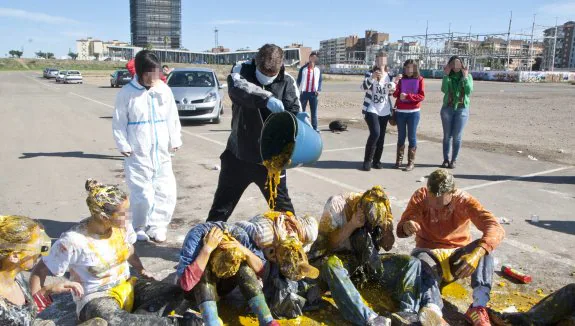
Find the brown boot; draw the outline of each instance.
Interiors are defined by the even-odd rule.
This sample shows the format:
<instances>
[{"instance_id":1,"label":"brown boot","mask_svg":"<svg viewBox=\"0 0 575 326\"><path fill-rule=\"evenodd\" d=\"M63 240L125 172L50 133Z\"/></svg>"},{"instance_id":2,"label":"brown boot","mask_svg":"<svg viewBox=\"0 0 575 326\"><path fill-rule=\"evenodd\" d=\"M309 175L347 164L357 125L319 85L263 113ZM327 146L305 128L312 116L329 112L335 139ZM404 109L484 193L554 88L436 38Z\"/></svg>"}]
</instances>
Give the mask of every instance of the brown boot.
<instances>
[{"instance_id":1,"label":"brown boot","mask_svg":"<svg viewBox=\"0 0 575 326\"><path fill-rule=\"evenodd\" d=\"M415 159L416 151L416 147L412 147L414 148L408 148L408 163L404 171L412 171L414 168Z\"/></svg>"},{"instance_id":2,"label":"brown boot","mask_svg":"<svg viewBox=\"0 0 575 326\"><path fill-rule=\"evenodd\" d=\"M394 167L394 168L398 169L401 168L402 162L403 161L405 145L401 146L398 146L397 148L396 159L396 163Z\"/></svg>"}]
</instances>

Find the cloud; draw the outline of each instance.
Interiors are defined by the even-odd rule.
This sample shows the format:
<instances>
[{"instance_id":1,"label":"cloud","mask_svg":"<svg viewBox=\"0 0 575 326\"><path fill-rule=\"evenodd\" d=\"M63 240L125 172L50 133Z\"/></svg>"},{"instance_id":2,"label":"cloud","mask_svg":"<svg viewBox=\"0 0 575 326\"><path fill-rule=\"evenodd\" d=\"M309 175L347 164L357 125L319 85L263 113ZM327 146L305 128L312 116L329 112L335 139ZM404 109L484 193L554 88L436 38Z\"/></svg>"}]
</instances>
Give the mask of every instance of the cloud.
<instances>
[{"instance_id":1,"label":"cloud","mask_svg":"<svg viewBox=\"0 0 575 326\"><path fill-rule=\"evenodd\" d=\"M256 21L234 20L216 20L208 23L208 24L213 25L255 25L278 26L295 26L300 24L300 23L292 21Z\"/></svg>"},{"instance_id":2,"label":"cloud","mask_svg":"<svg viewBox=\"0 0 575 326\"><path fill-rule=\"evenodd\" d=\"M44 13L36 12L32 12L23 10L8 8L4 8L0 7L0 17L5 17L16 18L38 22L46 23L51 24L74 23L74 24L79 22L69 18L49 15Z\"/></svg>"},{"instance_id":3,"label":"cloud","mask_svg":"<svg viewBox=\"0 0 575 326\"><path fill-rule=\"evenodd\" d=\"M566 16L571 16L575 15L575 1L569 1L565 2L558 2L544 5L539 8L539 11L549 15Z\"/></svg>"}]
</instances>

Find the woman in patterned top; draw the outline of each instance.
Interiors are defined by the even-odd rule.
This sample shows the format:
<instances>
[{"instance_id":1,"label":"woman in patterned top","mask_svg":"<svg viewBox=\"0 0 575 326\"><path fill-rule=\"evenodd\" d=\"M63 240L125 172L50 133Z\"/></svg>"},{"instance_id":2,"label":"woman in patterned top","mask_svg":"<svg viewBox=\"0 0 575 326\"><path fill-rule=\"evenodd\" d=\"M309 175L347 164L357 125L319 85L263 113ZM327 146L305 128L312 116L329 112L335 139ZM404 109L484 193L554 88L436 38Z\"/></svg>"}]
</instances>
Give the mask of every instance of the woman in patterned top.
<instances>
[{"instance_id":1,"label":"woman in patterned top","mask_svg":"<svg viewBox=\"0 0 575 326\"><path fill-rule=\"evenodd\" d=\"M91 216L63 234L55 243L49 255L45 256L35 269L31 277L30 283L33 291L41 286L49 274L60 277L69 271L71 279L80 283L83 291L73 295L76 306L76 312L80 322L97 317L104 319L109 325L140 326L199 325L199 320L192 318L176 318L170 313L180 306L185 306L183 291L174 284L161 283L153 279L153 275L145 270L133 246L136 241L136 236L127 213L130 207L127 194L114 185L103 185L92 179L87 179L85 187L89 194L86 200ZM130 266L139 274L139 278L131 277Z\"/></svg>"},{"instance_id":2,"label":"woman in patterned top","mask_svg":"<svg viewBox=\"0 0 575 326\"><path fill-rule=\"evenodd\" d=\"M48 253L50 248L50 239L44 231L42 226L35 220L22 216L0 216L0 325L28 326L33 325L50 325L45 323L34 323L37 314L51 303L50 294L64 293L68 292L81 293L82 289L80 284L72 282L66 282L50 285L42 288L33 295L21 272L32 269L40 256Z\"/></svg>"}]
</instances>

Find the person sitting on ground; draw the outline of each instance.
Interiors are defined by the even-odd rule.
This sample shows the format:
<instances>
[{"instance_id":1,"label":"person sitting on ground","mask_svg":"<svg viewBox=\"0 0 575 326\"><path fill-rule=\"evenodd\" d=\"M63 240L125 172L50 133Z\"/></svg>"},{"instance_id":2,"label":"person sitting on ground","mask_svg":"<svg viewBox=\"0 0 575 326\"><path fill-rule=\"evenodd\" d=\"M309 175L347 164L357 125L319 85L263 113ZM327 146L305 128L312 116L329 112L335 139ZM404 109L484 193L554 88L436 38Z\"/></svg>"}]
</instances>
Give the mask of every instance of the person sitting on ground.
<instances>
[{"instance_id":1,"label":"person sitting on ground","mask_svg":"<svg viewBox=\"0 0 575 326\"><path fill-rule=\"evenodd\" d=\"M82 293L83 289L79 283L67 281L45 286L35 292L31 291L28 283L21 272L32 269L40 257L49 253L51 244L51 240L45 232L43 226L38 222L28 217L14 215L0 216L0 325L27 326L31 325L42 326L56 326L52 321L38 321L36 315L52 304L52 299L51 295L72 292L78 295ZM96 325L94 320L92 325Z\"/></svg>"},{"instance_id":2,"label":"person sitting on ground","mask_svg":"<svg viewBox=\"0 0 575 326\"><path fill-rule=\"evenodd\" d=\"M216 299L229 293L237 286L247 301L252 312L257 315L260 326L272 325L279 326L273 318L265 300L257 275L261 274L264 268L263 253L252 245L245 231L241 228L221 222L206 222L194 226L188 233L183 244L177 269L178 283L183 290L192 294L199 306L205 326L218 326L222 324L219 320Z\"/></svg>"},{"instance_id":3,"label":"person sitting on ground","mask_svg":"<svg viewBox=\"0 0 575 326\"><path fill-rule=\"evenodd\" d=\"M543 325L550 325L571 326L575 325L575 283L572 283L554 292L542 300L527 312L507 313L499 313L489 308L489 315L493 324L499 326L520 326Z\"/></svg>"},{"instance_id":4,"label":"person sitting on ground","mask_svg":"<svg viewBox=\"0 0 575 326\"><path fill-rule=\"evenodd\" d=\"M381 186L376 186L363 193L348 193L332 196L327 200L320 222L318 239L312 248L312 254L322 257L321 270L338 282L328 282L332 293L338 293L336 286L344 285L348 293L353 295L339 297L353 300L349 302L338 302L338 296L333 296L343 314L349 316L347 319L357 325L363 325L377 314L364 304L354 285L349 281L349 273L354 280L358 278L364 283L380 285L398 307L398 312L392 315L393 325L407 325L418 322L418 303L420 283L420 261L407 255L387 254L379 255L379 249L390 250L394 244L393 219L389 200Z\"/></svg>"},{"instance_id":5,"label":"person sitting on ground","mask_svg":"<svg viewBox=\"0 0 575 326\"><path fill-rule=\"evenodd\" d=\"M427 186L417 190L411 198L397 226L397 236L403 238L416 235L416 249L411 253L422 261L422 304L440 312L443 305L439 288L440 283L448 283L471 276L471 286L473 290L473 302L465 314L467 320L472 324L478 326L490 325L486 307L489 301L494 269L494 259L492 253L504 239L505 231L491 212L487 211L476 199L469 194L456 188L453 175L446 170L440 168L429 175ZM471 222L484 234L479 240L472 241L470 231Z\"/></svg>"},{"instance_id":6,"label":"person sitting on ground","mask_svg":"<svg viewBox=\"0 0 575 326\"><path fill-rule=\"evenodd\" d=\"M91 216L61 235L50 252L36 267L31 275L30 284L33 293L37 293L43 287L46 277L50 274L61 278L68 271L71 280L80 284L83 291L73 293L78 318L81 322L97 317L104 319L111 326L201 325L201 321L193 318L164 317L176 308L185 305L183 291L176 285L155 281L152 274L145 270L133 247L136 237L127 214L129 203L127 194L114 185L103 185L92 179L88 179L85 185L88 195L86 200ZM130 277L130 265L141 277Z\"/></svg>"}]
</instances>

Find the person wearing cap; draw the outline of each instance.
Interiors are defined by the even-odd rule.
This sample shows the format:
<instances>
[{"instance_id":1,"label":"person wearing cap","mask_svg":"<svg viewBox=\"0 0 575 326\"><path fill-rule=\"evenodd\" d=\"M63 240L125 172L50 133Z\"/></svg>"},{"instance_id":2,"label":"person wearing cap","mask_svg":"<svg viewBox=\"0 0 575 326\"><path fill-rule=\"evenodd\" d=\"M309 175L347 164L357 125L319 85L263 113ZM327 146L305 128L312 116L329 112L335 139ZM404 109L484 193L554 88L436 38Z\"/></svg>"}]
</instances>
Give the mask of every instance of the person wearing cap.
<instances>
[{"instance_id":1,"label":"person wearing cap","mask_svg":"<svg viewBox=\"0 0 575 326\"><path fill-rule=\"evenodd\" d=\"M257 315L260 326L280 326L273 318L262 291L258 278L263 273L265 260L261 251L252 244L243 228L221 222L206 222L194 226L188 233L183 243L177 268L177 283L187 293L191 293L200 309L205 326L221 326L216 303L216 298L225 296L238 286L252 312Z\"/></svg>"},{"instance_id":2,"label":"person wearing cap","mask_svg":"<svg viewBox=\"0 0 575 326\"><path fill-rule=\"evenodd\" d=\"M43 289L47 275L62 277L68 272L71 281L79 283L81 291L72 291L73 300L76 306L76 314L79 321L84 322L97 317L103 319L111 326L119 325L126 326L198 326L202 324L201 320L193 315L187 314L182 318L169 315L176 307L187 306L183 291L174 284L163 283L155 280L153 275L145 269L133 246L137 240L128 213L129 203L127 194L115 185L104 185L93 179L88 179L85 184L88 195L86 200L91 216L61 235L48 255L44 256L33 271L30 280L30 287L33 294ZM139 274L139 278L131 276L130 266Z\"/></svg>"},{"instance_id":3,"label":"person wearing cap","mask_svg":"<svg viewBox=\"0 0 575 326\"><path fill-rule=\"evenodd\" d=\"M482 326L491 325L489 319L486 307L489 301L494 269L493 251L498 247L505 235L505 231L493 214L485 209L474 197L462 190L456 188L453 175L445 169L439 169L429 175L427 186L419 189L412 196L397 226L397 235L401 238L415 236L416 247L411 254L422 260L422 305L440 312L443 305L440 294L439 285L470 277L473 290L473 302L465 314L466 319L473 325ZM471 223L483 233L481 238L473 241L470 232Z\"/></svg>"},{"instance_id":4,"label":"person wearing cap","mask_svg":"<svg viewBox=\"0 0 575 326\"><path fill-rule=\"evenodd\" d=\"M362 193L346 193L333 196L327 200L320 222L318 239L311 250L314 257L322 257L322 271L331 277L340 278L340 283L349 282L349 273L354 280L359 279L364 283L379 285L394 302L398 309L392 316L392 325L407 325L418 322L418 309L421 267L420 261L407 255L389 254L379 254L380 247L387 251L392 249L395 240L393 226L393 217L388 197L381 186L375 186ZM354 285L350 281L347 292L354 295L343 298L353 299L349 302L337 302L338 306L346 311L347 319L357 325L366 324L367 321L378 315L363 303Z\"/></svg>"},{"instance_id":5,"label":"person wearing cap","mask_svg":"<svg viewBox=\"0 0 575 326\"><path fill-rule=\"evenodd\" d=\"M51 240L45 232L43 226L37 221L25 216L11 215L6 216L0 215L0 324L22 326L28 325L55 326L51 321L38 321L35 317L52 303L51 295L72 292L78 294L83 292L82 286L76 282L65 281L45 286L36 291L32 292L28 283L24 278L22 272L31 270L39 259L49 253L51 245Z\"/></svg>"}]
</instances>

